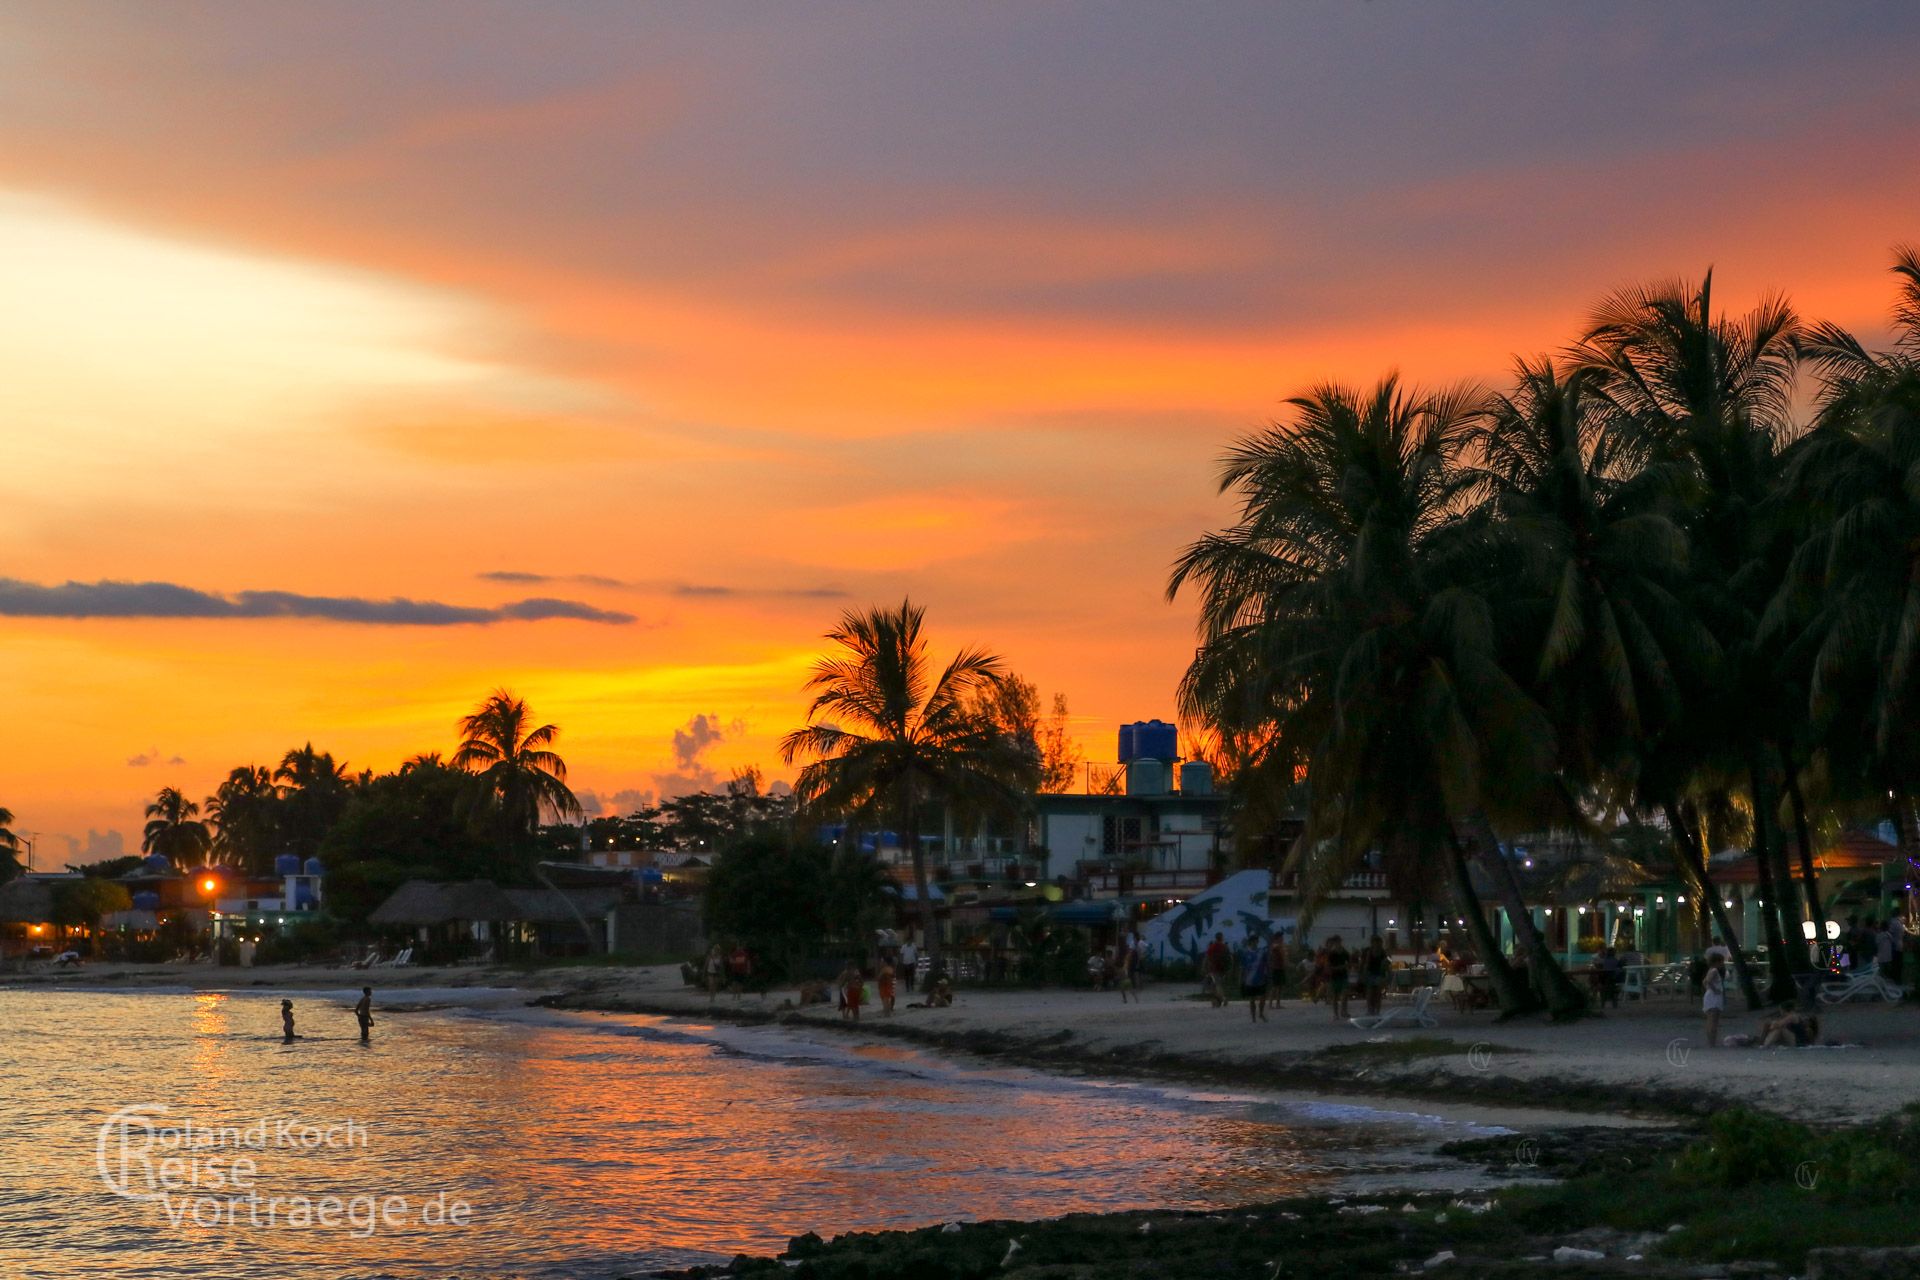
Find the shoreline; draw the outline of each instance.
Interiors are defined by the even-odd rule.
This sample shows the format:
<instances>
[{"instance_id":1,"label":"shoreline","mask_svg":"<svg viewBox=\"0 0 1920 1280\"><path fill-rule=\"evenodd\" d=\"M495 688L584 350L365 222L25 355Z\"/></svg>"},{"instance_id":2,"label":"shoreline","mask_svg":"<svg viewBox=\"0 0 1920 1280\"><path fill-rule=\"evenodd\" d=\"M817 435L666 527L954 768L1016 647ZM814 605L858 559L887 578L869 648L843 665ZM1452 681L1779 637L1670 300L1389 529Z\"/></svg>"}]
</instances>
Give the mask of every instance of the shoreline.
<instances>
[{"instance_id":1,"label":"shoreline","mask_svg":"<svg viewBox=\"0 0 1920 1280\"><path fill-rule=\"evenodd\" d=\"M950 1009L900 1008L892 1018L873 1011L848 1024L829 1005L793 1006L791 990L709 998L684 984L677 966L557 965L382 969L104 965L77 971L0 975L0 990L348 991L371 984L377 1003L403 1009L405 1000L388 995L416 988L491 991L500 999L577 1012L630 1013L696 1022L778 1026L802 1034L908 1044L1056 1073L1082 1073L1350 1097L1357 1095L1693 1122L1735 1105L1824 1126L1868 1122L1920 1101L1920 1012L1909 1006L1858 1005L1823 1011L1824 1036L1853 1047L1797 1049L1705 1049L1698 1019L1682 1002L1631 1007L1574 1023L1496 1022L1490 1014L1439 1011L1436 1027L1368 1033L1334 1022L1325 1006L1286 1000L1266 1023L1252 1024L1239 1004L1222 1011L1190 997L1186 984L1150 983L1140 1003L1076 989L962 989ZM1744 1030L1752 1015L1735 1014L1726 1029Z\"/></svg>"}]
</instances>

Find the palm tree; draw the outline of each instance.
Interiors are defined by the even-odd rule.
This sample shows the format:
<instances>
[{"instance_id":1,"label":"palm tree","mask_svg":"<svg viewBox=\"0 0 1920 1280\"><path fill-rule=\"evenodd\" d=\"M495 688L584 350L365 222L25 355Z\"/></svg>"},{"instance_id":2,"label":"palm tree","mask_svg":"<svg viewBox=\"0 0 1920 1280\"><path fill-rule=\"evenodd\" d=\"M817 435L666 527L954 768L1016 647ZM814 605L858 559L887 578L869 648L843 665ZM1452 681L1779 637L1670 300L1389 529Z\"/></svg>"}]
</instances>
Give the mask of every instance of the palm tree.
<instances>
[{"instance_id":1,"label":"palm tree","mask_svg":"<svg viewBox=\"0 0 1920 1280\"><path fill-rule=\"evenodd\" d=\"M923 634L925 612L908 600L897 609L848 610L826 638L840 646L840 653L819 659L805 688L814 693L806 726L787 734L779 748L786 764L805 761L794 787L801 804L890 819L904 840L912 862L920 921L928 952L937 964L940 950L919 827L922 813L932 803L990 806L1019 803L1019 781L1032 771L1032 756L977 712L977 700L1005 675L1002 659L980 650L963 650L935 673Z\"/></svg>"},{"instance_id":2,"label":"palm tree","mask_svg":"<svg viewBox=\"0 0 1920 1280\"><path fill-rule=\"evenodd\" d=\"M145 809L146 822L142 842L143 852L165 856L183 873L203 864L212 844L212 838L205 823L198 820L199 806L190 800L176 787L165 787Z\"/></svg>"},{"instance_id":3,"label":"palm tree","mask_svg":"<svg viewBox=\"0 0 1920 1280\"><path fill-rule=\"evenodd\" d=\"M1817 602L1801 633L1811 654L1810 695L1830 753L1852 765L1848 772L1875 779L1874 798L1889 792L1902 854L1910 868L1920 865L1920 831L1915 830L1912 783L1920 749L1913 727L1920 707L1920 489L1914 482L1920 471L1920 251L1896 249L1894 271L1899 284L1893 350L1871 354L1849 333L1829 323L1813 326L1803 348L1822 380L1819 415L1792 462L1787 479L1808 507L1811 528L1796 560L1796 586Z\"/></svg>"},{"instance_id":4,"label":"palm tree","mask_svg":"<svg viewBox=\"0 0 1920 1280\"><path fill-rule=\"evenodd\" d=\"M1623 291L1605 300L1572 356L1591 373L1624 439L1670 496L1668 509L1691 544L1689 602L1713 638L1719 653L1683 714L1703 736L1692 783L1713 775L1743 781L1754 811L1753 852L1760 882L1763 930L1772 964L1772 1000L1792 995L1791 972L1808 966L1804 948L1785 946L1794 914L1792 880L1778 826L1782 778L1794 774L1793 745L1806 718L1805 698L1795 698L1784 644L1770 643L1759 622L1786 575L1793 548L1791 529L1776 514L1783 449L1795 432L1790 402L1804 328L1784 298L1770 296L1741 318L1715 314L1710 271L1698 286L1676 281Z\"/></svg>"},{"instance_id":5,"label":"palm tree","mask_svg":"<svg viewBox=\"0 0 1920 1280\"><path fill-rule=\"evenodd\" d=\"M21 846L21 840L11 829L16 817L10 809L0 806L0 884L20 875L22 869L17 856Z\"/></svg>"},{"instance_id":6,"label":"palm tree","mask_svg":"<svg viewBox=\"0 0 1920 1280\"><path fill-rule=\"evenodd\" d=\"M1369 393L1328 385L1290 401L1296 420L1241 442L1224 460L1220 486L1241 496L1239 522L1189 547L1171 575L1170 598L1191 580L1201 588L1201 647L1181 686L1182 713L1254 748L1243 773L1251 800L1285 787L1305 767L1306 829L1290 858L1310 903L1377 852L1396 896L1421 902L1450 880L1506 1012L1538 1007L1534 996L1508 967L1475 895L1468 869L1466 831L1555 1014L1576 1013L1585 1003L1541 942L1487 814L1524 805L1551 775L1552 737L1546 717L1498 663L1489 610L1472 582L1487 560L1484 532L1461 517L1469 476L1456 465L1475 409L1469 395L1404 393L1390 376Z\"/></svg>"},{"instance_id":7,"label":"palm tree","mask_svg":"<svg viewBox=\"0 0 1920 1280\"><path fill-rule=\"evenodd\" d=\"M214 832L214 848L221 857L256 871L264 871L277 847L279 838L278 797L271 772L265 766L242 766L234 769L206 801L204 808Z\"/></svg>"},{"instance_id":8,"label":"palm tree","mask_svg":"<svg viewBox=\"0 0 1920 1280\"><path fill-rule=\"evenodd\" d=\"M1649 753L1685 730L1681 689L1699 680L1717 654L1713 639L1686 604L1689 540L1667 510L1660 473L1646 469L1626 423L1595 390L1596 372L1543 359L1518 362L1514 388L1489 400L1470 450L1478 455L1479 491L1510 570L1503 633L1518 639L1515 672L1549 711L1569 791L1662 811L1671 796L1640 791L1660 770L1648 766ZM1673 868L1715 917L1724 937L1733 936L1720 899L1693 844L1676 821L1666 842ZM1735 952L1736 977L1752 1002L1758 1000L1744 955ZM1569 796L1562 819L1578 829L1586 822Z\"/></svg>"},{"instance_id":9,"label":"palm tree","mask_svg":"<svg viewBox=\"0 0 1920 1280\"><path fill-rule=\"evenodd\" d=\"M505 845L522 845L532 840L544 814L555 820L578 815L582 809L567 784L567 765L552 748L560 729L551 723L534 727L528 703L502 688L489 695L472 713L462 718L458 726L463 738L452 759L452 766L474 775L467 811L471 820L492 827Z\"/></svg>"},{"instance_id":10,"label":"palm tree","mask_svg":"<svg viewBox=\"0 0 1920 1280\"><path fill-rule=\"evenodd\" d=\"M281 842L287 851L304 858L316 855L325 838L344 811L354 785L344 762L336 762L330 753L320 752L309 742L286 753L272 775L281 804Z\"/></svg>"}]
</instances>

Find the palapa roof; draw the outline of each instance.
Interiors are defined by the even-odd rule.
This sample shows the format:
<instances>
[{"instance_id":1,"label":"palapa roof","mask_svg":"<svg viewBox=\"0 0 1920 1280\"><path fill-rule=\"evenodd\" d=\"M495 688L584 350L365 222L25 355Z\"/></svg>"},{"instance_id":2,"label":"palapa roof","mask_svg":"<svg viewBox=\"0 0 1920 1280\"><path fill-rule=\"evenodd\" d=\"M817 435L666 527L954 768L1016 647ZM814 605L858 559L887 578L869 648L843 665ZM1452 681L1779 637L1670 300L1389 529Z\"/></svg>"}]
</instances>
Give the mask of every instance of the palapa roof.
<instances>
[{"instance_id":1,"label":"palapa roof","mask_svg":"<svg viewBox=\"0 0 1920 1280\"><path fill-rule=\"evenodd\" d=\"M513 906L512 914L504 918L530 923L567 924L577 923L575 913L590 919L604 914L623 899L623 891L616 887L588 887L561 891L545 889L508 889L503 892ZM567 899L572 900L573 908L569 908Z\"/></svg>"},{"instance_id":2,"label":"palapa roof","mask_svg":"<svg viewBox=\"0 0 1920 1280\"><path fill-rule=\"evenodd\" d=\"M53 890L51 884L41 878L22 875L0 886L0 922L13 923L42 923L51 920L53 912Z\"/></svg>"},{"instance_id":3,"label":"palapa roof","mask_svg":"<svg viewBox=\"0 0 1920 1280\"><path fill-rule=\"evenodd\" d=\"M369 922L378 925L432 926L456 922L501 921L520 918L507 892L491 881L438 882L423 880L412 880L403 884L369 916Z\"/></svg>"}]
</instances>

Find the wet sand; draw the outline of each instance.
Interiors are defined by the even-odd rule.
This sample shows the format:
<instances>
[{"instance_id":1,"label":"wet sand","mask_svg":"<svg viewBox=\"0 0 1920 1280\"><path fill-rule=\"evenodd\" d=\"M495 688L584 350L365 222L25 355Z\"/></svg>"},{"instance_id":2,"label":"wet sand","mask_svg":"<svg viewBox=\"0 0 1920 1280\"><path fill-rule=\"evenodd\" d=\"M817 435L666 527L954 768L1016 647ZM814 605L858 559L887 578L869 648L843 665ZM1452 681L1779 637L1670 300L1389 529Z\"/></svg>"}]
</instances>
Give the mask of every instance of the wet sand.
<instances>
[{"instance_id":1,"label":"wet sand","mask_svg":"<svg viewBox=\"0 0 1920 1280\"><path fill-rule=\"evenodd\" d=\"M1334 1021L1327 1006L1285 1001L1266 1023L1250 1024L1244 1004L1214 1010L1186 984L1150 983L1138 1005L1088 990L960 990L951 1009L899 1008L891 1019L868 1007L857 1029L844 1024L831 1006L795 1007L791 989L708 1000L706 993L684 987L677 966L447 967L363 970L317 967L103 966L0 976L7 985L137 988L344 990L372 984L380 1005L405 1007L395 992L408 988L498 988L502 1000L535 1000L563 1008L656 1013L702 1020L781 1021L794 1031L908 1041L1062 1069L1159 1074L1272 1088L1415 1097L1465 1105L1526 1104L1595 1113L1698 1114L1738 1103L1821 1124L1866 1120L1920 1101L1920 1007L1860 1003L1823 1011L1823 1039L1858 1047L1772 1050L1704 1047L1701 1020L1688 1001L1654 1001L1564 1025L1435 1007L1436 1028L1368 1033ZM1759 1016L1733 1012L1723 1027L1725 1034L1752 1033Z\"/></svg>"}]
</instances>

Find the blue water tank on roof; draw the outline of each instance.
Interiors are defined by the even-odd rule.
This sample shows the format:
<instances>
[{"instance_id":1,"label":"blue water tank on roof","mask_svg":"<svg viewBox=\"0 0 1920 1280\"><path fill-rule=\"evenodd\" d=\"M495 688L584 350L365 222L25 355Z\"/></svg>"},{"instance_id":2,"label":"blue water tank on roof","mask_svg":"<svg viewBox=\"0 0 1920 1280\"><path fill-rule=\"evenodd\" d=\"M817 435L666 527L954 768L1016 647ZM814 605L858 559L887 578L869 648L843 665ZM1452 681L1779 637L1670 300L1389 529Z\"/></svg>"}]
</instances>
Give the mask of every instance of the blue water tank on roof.
<instances>
[{"instance_id":1,"label":"blue water tank on roof","mask_svg":"<svg viewBox=\"0 0 1920 1280\"><path fill-rule=\"evenodd\" d=\"M1124 764L1142 758L1170 762L1178 758L1178 730L1174 724L1155 719L1122 725L1119 732L1119 763Z\"/></svg>"},{"instance_id":2,"label":"blue water tank on roof","mask_svg":"<svg viewBox=\"0 0 1920 1280\"><path fill-rule=\"evenodd\" d=\"M162 874L170 872L172 868L170 861L166 856L157 853L148 856L142 864L142 871L151 874Z\"/></svg>"},{"instance_id":3,"label":"blue water tank on roof","mask_svg":"<svg viewBox=\"0 0 1920 1280\"><path fill-rule=\"evenodd\" d=\"M281 876L296 875L300 874L301 866L301 860L298 855L284 854L276 857L274 864L275 874Z\"/></svg>"},{"instance_id":4,"label":"blue water tank on roof","mask_svg":"<svg viewBox=\"0 0 1920 1280\"><path fill-rule=\"evenodd\" d=\"M155 911L159 909L160 903L160 895L150 891L144 891L132 895L131 904L133 909L143 911Z\"/></svg>"},{"instance_id":5,"label":"blue water tank on roof","mask_svg":"<svg viewBox=\"0 0 1920 1280\"><path fill-rule=\"evenodd\" d=\"M304 874L313 877L322 877L324 873L323 863L316 857L309 857L304 863Z\"/></svg>"}]
</instances>

